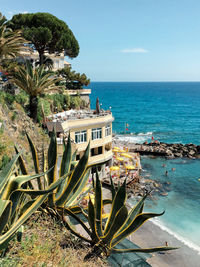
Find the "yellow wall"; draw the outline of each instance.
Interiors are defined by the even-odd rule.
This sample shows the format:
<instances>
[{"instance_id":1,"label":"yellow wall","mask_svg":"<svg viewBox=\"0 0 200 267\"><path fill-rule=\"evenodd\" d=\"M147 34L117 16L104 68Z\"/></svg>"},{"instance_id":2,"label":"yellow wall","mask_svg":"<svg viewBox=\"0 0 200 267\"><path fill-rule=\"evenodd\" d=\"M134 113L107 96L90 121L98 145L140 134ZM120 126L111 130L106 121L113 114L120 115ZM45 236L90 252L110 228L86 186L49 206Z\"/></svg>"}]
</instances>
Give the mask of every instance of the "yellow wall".
<instances>
[{"instance_id":1,"label":"yellow wall","mask_svg":"<svg viewBox=\"0 0 200 267\"><path fill-rule=\"evenodd\" d=\"M112 114L108 114L108 115L101 116L93 118L79 119L73 120L69 120L62 123L62 126L65 132L70 130L70 135L72 139L75 143L75 132L87 130L87 142L83 143L73 144L73 149L77 149L81 156L83 155L79 152L81 152L85 150L90 139L90 148L96 148L102 146L102 154L93 156L90 156L89 164L90 163L98 163L103 162L112 158L112 150L106 151L105 149L105 145L112 142L112 123L113 119ZM91 134L93 128L102 128L102 137L103 138L99 139L92 140ZM107 124L111 124L111 135L105 137L105 128Z\"/></svg>"}]
</instances>

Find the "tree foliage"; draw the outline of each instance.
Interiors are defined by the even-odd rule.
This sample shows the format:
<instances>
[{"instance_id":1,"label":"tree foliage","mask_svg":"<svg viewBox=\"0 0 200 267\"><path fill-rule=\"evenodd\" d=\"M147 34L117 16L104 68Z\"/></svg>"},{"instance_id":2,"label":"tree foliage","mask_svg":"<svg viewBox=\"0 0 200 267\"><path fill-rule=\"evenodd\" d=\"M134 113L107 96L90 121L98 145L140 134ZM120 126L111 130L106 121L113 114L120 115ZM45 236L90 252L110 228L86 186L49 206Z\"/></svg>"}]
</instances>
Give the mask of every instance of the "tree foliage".
<instances>
[{"instance_id":1,"label":"tree foliage","mask_svg":"<svg viewBox=\"0 0 200 267\"><path fill-rule=\"evenodd\" d=\"M29 13L27 14L20 14L14 15L12 19L9 24L14 30L21 29L25 38L31 42L34 49L38 51L40 58L40 65L43 64L43 58L45 52L52 53L58 53L64 52L65 56L70 56L68 57L73 58L77 56L79 52L79 45L77 41L72 32L64 21L60 20L56 17L51 14L47 13Z\"/></svg>"},{"instance_id":2,"label":"tree foliage","mask_svg":"<svg viewBox=\"0 0 200 267\"><path fill-rule=\"evenodd\" d=\"M90 79L88 79L86 75L83 73L84 74L77 73L74 71L72 71L70 67L66 67L62 69L57 71L58 75L62 77L65 81L66 88L69 89L82 89L84 85L85 86L88 86L90 83Z\"/></svg>"},{"instance_id":3,"label":"tree foliage","mask_svg":"<svg viewBox=\"0 0 200 267\"><path fill-rule=\"evenodd\" d=\"M20 66L18 66L15 70L10 73L10 81L23 90L29 95L29 96L30 117L36 122L38 121L37 120L38 97L48 91L57 90L61 90L61 88L60 87L55 85L59 80L60 79L54 76L53 76L51 72L47 72L44 70L44 66L36 67L38 68L33 68L29 61L27 61L25 67L24 65Z\"/></svg>"},{"instance_id":4,"label":"tree foliage","mask_svg":"<svg viewBox=\"0 0 200 267\"><path fill-rule=\"evenodd\" d=\"M19 53L21 49L26 41L22 36L21 30L17 30L13 31L6 23L6 18L0 12L0 64L2 65L4 60L14 58L19 55Z\"/></svg>"}]
</instances>

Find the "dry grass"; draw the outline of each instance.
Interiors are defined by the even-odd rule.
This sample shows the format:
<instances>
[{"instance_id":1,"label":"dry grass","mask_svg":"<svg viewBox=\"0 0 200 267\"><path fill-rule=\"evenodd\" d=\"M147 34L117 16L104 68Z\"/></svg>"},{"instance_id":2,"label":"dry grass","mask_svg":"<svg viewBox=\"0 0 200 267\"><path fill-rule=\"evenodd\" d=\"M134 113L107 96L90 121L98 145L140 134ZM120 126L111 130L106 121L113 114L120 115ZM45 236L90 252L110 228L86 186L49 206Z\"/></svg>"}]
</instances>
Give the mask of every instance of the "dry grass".
<instances>
[{"instance_id":1,"label":"dry grass","mask_svg":"<svg viewBox=\"0 0 200 267\"><path fill-rule=\"evenodd\" d=\"M96 261L84 262L85 255L89 252L90 248L72 236L70 234L62 224L50 216L45 214L40 211L30 218L25 227L23 235L22 242L20 243L13 241L5 258L0 261L0 266L3 267L11 266L36 267L40 267L51 266L55 267L59 266L64 267L64 266L71 267L84 267L88 266L93 267L108 266L106 262L105 262L100 259L94 259Z\"/></svg>"}]
</instances>

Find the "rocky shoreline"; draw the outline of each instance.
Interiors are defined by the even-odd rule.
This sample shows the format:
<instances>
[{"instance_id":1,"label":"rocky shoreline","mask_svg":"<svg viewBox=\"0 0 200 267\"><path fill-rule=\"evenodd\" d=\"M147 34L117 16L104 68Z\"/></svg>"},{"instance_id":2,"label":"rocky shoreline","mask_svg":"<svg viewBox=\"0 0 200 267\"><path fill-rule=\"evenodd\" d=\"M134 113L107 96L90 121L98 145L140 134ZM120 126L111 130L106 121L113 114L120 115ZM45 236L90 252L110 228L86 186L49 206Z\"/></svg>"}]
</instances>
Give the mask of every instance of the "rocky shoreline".
<instances>
[{"instance_id":1,"label":"rocky shoreline","mask_svg":"<svg viewBox=\"0 0 200 267\"><path fill-rule=\"evenodd\" d=\"M161 156L165 157L169 159L177 158L181 158L183 157L193 159L200 158L200 145L196 145L191 143L189 144L184 144L186 145L179 143L169 144L161 142L156 141L154 142L148 143L146 142L142 144L130 144L129 142L129 151L132 152L137 152L141 155L146 155Z\"/></svg>"}]
</instances>

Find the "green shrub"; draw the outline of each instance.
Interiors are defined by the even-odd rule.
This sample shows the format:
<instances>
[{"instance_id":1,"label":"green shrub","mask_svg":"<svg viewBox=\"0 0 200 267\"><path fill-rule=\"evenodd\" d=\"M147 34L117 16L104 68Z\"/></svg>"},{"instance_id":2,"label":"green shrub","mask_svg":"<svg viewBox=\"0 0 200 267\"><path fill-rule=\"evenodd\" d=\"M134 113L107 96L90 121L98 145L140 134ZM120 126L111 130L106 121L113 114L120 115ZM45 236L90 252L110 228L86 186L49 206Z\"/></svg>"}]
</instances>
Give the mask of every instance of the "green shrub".
<instances>
[{"instance_id":1,"label":"green shrub","mask_svg":"<svg viewBox=\"0 0 200 267\"><path fill-rule=\"evenodd\" d=\"M14 111L11 117L11 120L14 121L15 121L15 120L17 116L17 112L15 111Z\"/></svg>"},{"instance_id":2,"label":"green shrub","mask_svg":"<svg viewBox=\"0 0 200 267\"><path fill-rule=\"evenodd\" d=\"M38 105L38 115L37 113L38 122L41 123L43 118L42 109L43 106L44 115L46 116L49 116L51 114L50 103L47 99L43 98L39 98Z\"/></svg>"},{"instance_id":3,"label":"green shrub","mask_svg":"<svg viewBox=\"0 0 200 267\"><path fill-rule=\"evenodd\" d=\"M0 154L5 150L6 146L5 144L0 143Z\"/></svg>"},{"instance_id":4,"label":"green shrub","mask_svg":"<svg viewBox=\"0 0 200 267\"><path fill-rule=\"evenodd\" d=\"M0 170L3 169L6 165L11 159L10 158L7 154L4 154L0 163Z\"/></svg>"},{"instance_id":5,"label":"green shrub","mask_svg":"<svg viewBox=\"0 0 200 267\"><path fill-rule=\"evenodd\" d=\"M72 97L70 103L70 107L73 108L79 108L81 105L81 98L78 96L74 96L76 97Z\"/></svg>"},{"instance_id":6,"label":"green shrub","mask_svg":"<svg viewBox=\"0 0 200 267\"><path fill-rule=\"evenodd\" d=\"M15 101L19 104L23 105L27 103L29 99L29 98L25 91L20 91L20 93L16 95L15 96Z\"/></svg>"},{"instance_id":7,"label":"green shrub","mask_svg":"<svg viewBox=\"0 0 200 267\"><path fill-rule=\"evenodd\" d=\"M15 100L15 96L11 94L7 93L6 93L5 97L5 101L8 105L12 105Z\"/></svg>"}]
</instances>

